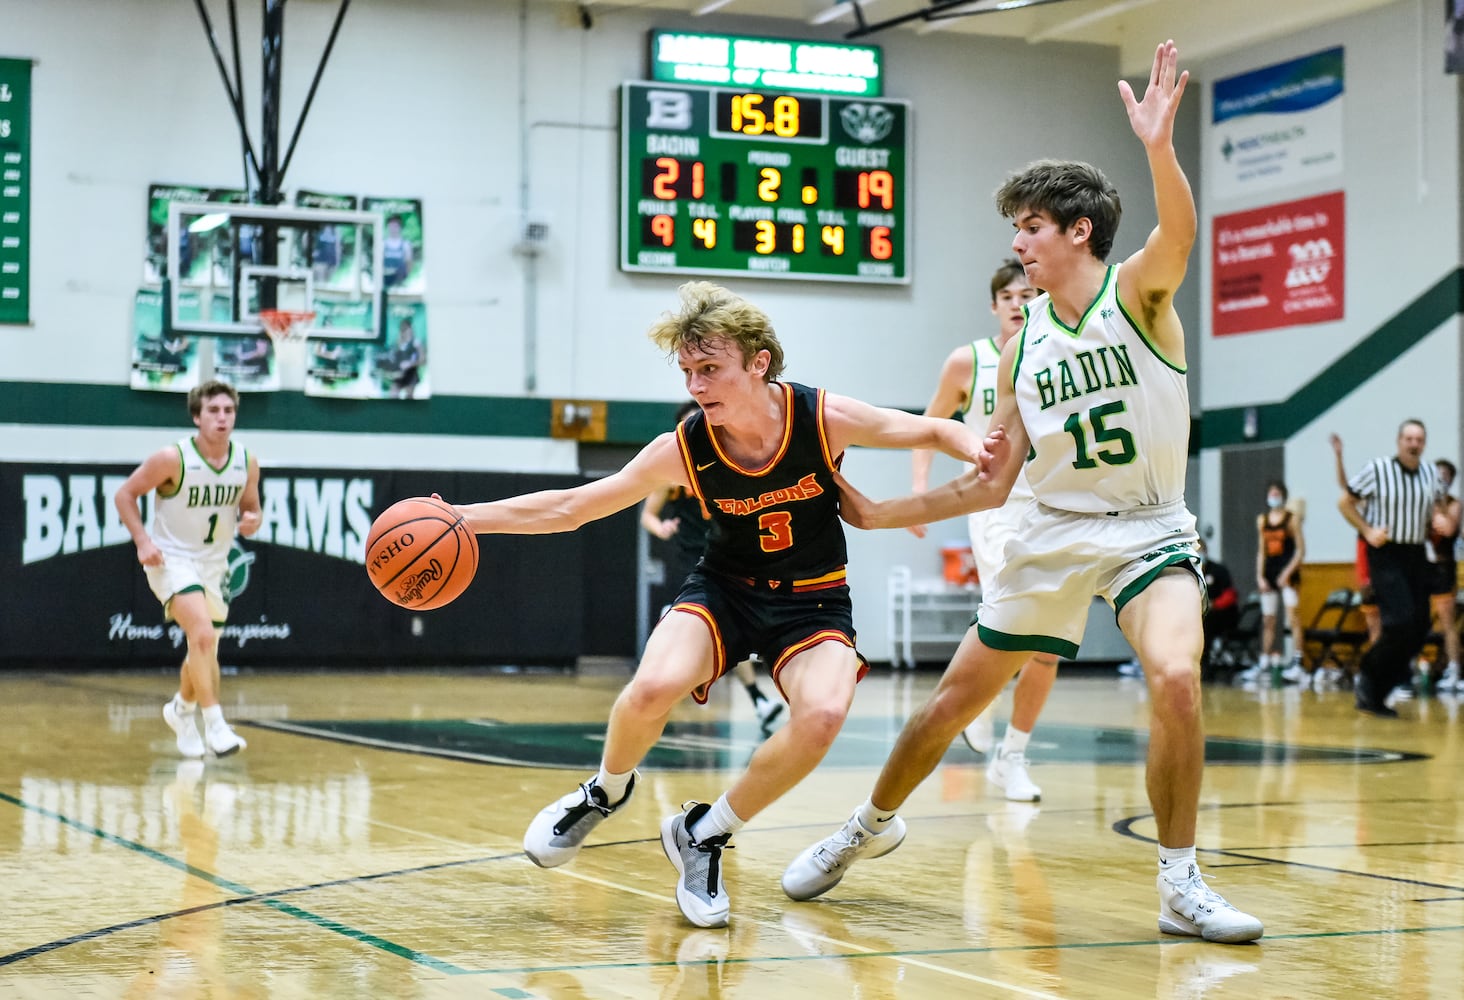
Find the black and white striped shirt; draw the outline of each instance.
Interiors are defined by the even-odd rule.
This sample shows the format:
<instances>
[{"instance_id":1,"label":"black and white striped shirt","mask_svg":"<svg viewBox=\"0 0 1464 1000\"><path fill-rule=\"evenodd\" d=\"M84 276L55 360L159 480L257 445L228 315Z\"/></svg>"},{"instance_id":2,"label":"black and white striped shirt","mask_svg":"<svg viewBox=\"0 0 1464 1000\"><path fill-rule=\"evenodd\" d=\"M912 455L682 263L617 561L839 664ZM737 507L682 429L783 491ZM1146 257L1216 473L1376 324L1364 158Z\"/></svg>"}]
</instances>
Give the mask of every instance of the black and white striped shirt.
<instances>
[{"instance_id":1,"label":"black and white striped shirt","mask_svg":"<svg viewBox=\"0 0 1464 1000\"><path fill-rule=\"evenodd\" d=\"M1363 467L1348 483L1348 490L1356 498L1365 501L1359 508L1369 526L1386 528L1391 542L1422 545L1427 537L1435 501L1443 496L1443 488L1432 462L1421 462L1416 470L1408 470L1394 457L1374 459Z\"/></svg>"}]
</instances>

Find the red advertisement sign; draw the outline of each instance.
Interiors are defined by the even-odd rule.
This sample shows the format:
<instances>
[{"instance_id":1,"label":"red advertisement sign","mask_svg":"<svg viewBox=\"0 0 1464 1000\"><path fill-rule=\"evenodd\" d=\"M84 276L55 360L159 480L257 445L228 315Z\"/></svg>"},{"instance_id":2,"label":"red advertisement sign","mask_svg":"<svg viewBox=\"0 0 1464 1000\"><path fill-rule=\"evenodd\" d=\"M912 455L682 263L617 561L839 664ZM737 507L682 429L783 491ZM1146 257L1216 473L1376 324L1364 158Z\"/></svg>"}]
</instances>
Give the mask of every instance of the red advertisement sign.
<instances>
[{"instance_id":1,"label":"red advertisement sign","mask_svg":"<svg viewBox=\"0 0 1464 1000\"><path fill-rule=\"evenodd\" d=\"M1266 330L1342 319L1344 315L1344 245L1345 193L1337 192L1213 218L1212 227L1212 334L1218 336Z\"/></svg>"}]
</instances>

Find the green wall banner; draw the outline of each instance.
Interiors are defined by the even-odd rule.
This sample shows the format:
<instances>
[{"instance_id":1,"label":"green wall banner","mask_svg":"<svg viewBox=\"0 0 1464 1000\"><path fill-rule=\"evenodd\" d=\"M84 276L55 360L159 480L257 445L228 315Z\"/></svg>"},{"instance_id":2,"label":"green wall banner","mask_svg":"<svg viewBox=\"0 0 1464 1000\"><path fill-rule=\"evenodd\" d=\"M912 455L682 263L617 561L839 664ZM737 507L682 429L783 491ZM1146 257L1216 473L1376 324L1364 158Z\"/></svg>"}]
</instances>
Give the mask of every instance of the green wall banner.
<instances>
[{"instance_id":1,"label":"green wall banner","mask_svg":"<svg viewBox=\"0 0 1464 1000\"><path fill-rule=\"evenodd\" d=\"M30 171L31 61L23 59L0 59L0 323L24 324L29 322L29 259Z\"/></svg>"}]
</instances>

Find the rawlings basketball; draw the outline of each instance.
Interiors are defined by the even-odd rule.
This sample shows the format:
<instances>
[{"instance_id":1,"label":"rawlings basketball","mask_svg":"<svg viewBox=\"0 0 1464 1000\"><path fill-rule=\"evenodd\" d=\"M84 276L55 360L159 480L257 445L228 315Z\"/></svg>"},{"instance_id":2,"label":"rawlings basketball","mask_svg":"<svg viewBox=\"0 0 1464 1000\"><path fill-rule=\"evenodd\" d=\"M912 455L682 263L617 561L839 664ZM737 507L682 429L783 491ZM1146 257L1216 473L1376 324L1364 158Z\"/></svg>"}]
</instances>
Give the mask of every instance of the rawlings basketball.
<instances>
[{"instance_id":1,"label":"rawlings basketball","mask_svg":"<svg viewBox=\"0 0 1464 1000\"><path fill-rule=\"evenodd\" d=\"M409 610L422 611L443 607L461 595L475 576L479 555L475 534L451 505L428 496L400 500L375 518L366 544L366 567L374 586L391 602Z\"/></svg>"}]
</instances>

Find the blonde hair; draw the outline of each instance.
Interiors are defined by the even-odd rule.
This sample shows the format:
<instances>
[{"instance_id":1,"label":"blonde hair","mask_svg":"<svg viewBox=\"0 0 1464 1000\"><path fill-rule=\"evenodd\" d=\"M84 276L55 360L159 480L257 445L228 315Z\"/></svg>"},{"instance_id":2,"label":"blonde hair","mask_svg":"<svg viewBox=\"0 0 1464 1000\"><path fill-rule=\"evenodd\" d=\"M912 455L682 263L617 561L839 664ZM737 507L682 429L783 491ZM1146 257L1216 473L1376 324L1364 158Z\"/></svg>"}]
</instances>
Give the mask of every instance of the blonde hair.
<instances>
[{"instance_id":1,"label":"blonde hair","mask_svg":"<svg viewBox=\"0 0 1464 1000\"><path fill-rule=\"evenodd\" d=\"M681 302L679 311L666 314L648 329L649 338L668 355L676 355L683 347L705 352L715 340L730 341L739 348L745 366L760 351L768 350L770 357L765 379L771 381L780 377L784 367L783 350L767 314L723 287L709 282L694 281L683 284L678 290Z\"/></svg>"}]
</instances>

